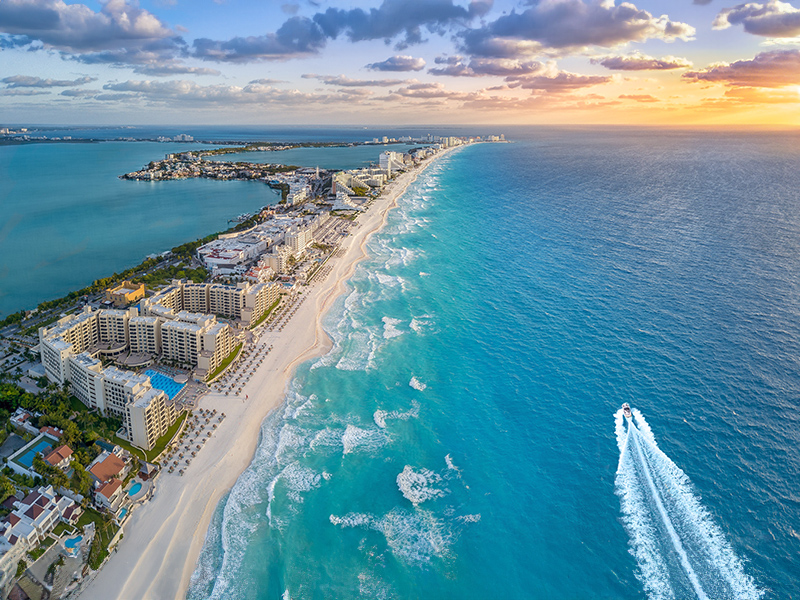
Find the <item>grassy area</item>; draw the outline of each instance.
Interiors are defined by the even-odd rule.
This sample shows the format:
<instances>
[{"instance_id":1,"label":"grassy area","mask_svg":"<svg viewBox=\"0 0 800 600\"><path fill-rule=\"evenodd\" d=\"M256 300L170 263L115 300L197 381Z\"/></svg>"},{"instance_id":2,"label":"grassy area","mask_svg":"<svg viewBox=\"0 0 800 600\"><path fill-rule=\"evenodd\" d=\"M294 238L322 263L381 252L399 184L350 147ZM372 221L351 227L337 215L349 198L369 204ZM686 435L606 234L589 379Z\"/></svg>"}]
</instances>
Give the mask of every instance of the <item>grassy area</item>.
<instances>
[{"instance_id":1,"label":"grassy area","mask_svg":"<svg viewBox=\"0 0 800 600\"><path fill-rule=\"evenodd\" d=\"M67 533L71 533L75 531L73 527L61 521L53 530L52 534L59 537Z\"/></svg>"},{"instance_id":2,"label":"grassy area","mask_svg":"<svg viewBox=\"0 0 800 600\"><path fill-rule=\"evenodd\" d=\"M278 298L265 312L250 328L253 329L260 325L273 311L277 307L281 300L281 298Z\"/></svg>"},{"instance_id":3,"label":"grassy area","mask_svg":"<svg viewBox=\"0 0 800 600\"><path fill-rule=\"evenodd\" d=\"M243 344L241 343L236 346L236 347L206 379L208 381L215 379L218 375L224 371L236 357L241 349Z\"/></svg>"},{"instance_id":4,"label":"grassy area","mask_svg":"<svg viewBox=\"0 0 800 600\"><path fill-rule=\"evenodd\" d=\"M89 408L82 402L74 396L69 396L69 405L72 410L78 412L88 412Z\"/></svg>"},{"instance_id":5,"label":"grassy area","mask_svg":"<svg viewBox=\"0 0 800 600\"><path fill-rule=\"evenodd\" d=\"M153 462L157 456L163 452L166 446L175 435L187 417L188 413L184 412L168 430L166 434L159 439L153 449L146 452L147 462Z\"/></svg>"},{"instance_id":6,"label":"grassy area","mask_svg":"<svg viewBox=\"0 0 800 600\"><path fill-rule=\"evenodd\" d=\"M145 452L141 449L134 446L129 442L115 435L114 435L111 440L114 443L129 451L132 455L140 459L145 460Z\"/></svg>"},{"instance_id":7,"label":"grassy area","mask_svg":"<svg viewBox=\"0 0 800 600\"><path fill-rule=\"evenodd\" d=\"M96 537L92 544L92 548L90 552L89 565L92 569L97 569L108 554L108 546L111 540L114 536L119 528L111 519L88 507L80 517L78 521L78 527L82 529L86 525L91 522L95 523Z\"/></svg>"}]
</instances>

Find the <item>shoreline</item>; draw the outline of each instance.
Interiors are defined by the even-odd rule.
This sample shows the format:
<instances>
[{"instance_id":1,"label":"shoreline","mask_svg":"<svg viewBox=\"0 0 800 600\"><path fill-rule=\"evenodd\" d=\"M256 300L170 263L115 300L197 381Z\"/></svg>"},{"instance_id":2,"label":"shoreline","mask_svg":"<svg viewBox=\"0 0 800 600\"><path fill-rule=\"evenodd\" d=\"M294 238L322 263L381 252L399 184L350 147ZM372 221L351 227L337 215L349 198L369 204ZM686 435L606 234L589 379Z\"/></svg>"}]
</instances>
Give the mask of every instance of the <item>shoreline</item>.
<instances>
[{"instance_id":1,"label":"shoreline","mask_svg":"<svg viewBox=\"0 0 800 600\"><path fill-rule=\"evenodd\" d=\"M99 597L124 599L145 598L156 600L185 597L213 515L224 495L228 493L251 463L257 447L262 424L267 415L284 401L286 388L299 364L329 351L332 343L323 326L323 319L335 301L343 292L358 263L368 256L366 245L371 237L385 226L390 212L407 189L427 167L454 149L446 149L413 170L398 177L357 221L359 226L341 245L344 255L335 259L331 273L323 282L313 284L304 290L305 300L282 332L263 332L256 346L273 345L273 349L238 396L226 396L213 391L202 398L197 407L225 412L227 416L182 477L162 471L157 480L157 491L152 500L132 514L125 526L126 534L106 564L77 597L87 599ZM247 394L254 398L245 401Z\"/></svg>"}]
</instances>

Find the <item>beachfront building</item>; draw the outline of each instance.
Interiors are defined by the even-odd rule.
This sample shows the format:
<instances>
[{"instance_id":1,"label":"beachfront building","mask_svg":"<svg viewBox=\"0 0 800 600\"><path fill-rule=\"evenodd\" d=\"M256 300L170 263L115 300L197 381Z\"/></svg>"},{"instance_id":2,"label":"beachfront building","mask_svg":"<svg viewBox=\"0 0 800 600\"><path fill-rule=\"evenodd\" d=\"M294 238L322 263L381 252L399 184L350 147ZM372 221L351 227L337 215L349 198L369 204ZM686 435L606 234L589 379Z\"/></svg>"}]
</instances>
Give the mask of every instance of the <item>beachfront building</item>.
<instances>
[{"instance_id":1,"label":"beachfront building","mask_svg":"<svg viewBox=\"0 0 800 600\"><path fill-rule=\"evenodd\" d=\"M179 321L198 324L207 319L214 319L214 315L235 320L249 327L256 322L278 297L279 288L277 284L264 282L253 284L246 281L234 286L218 284L196 283L174 279L170 287L142 303L143 311L150 316L156 316L165 320L161 325L161 342L165 357L173 353L166 349L167 343L164 331L170 321ZM181 317L182 311L197 313L199 317Z\"/></svg>"},{"instance_id":2,"label":"beachfront building","mask_svg":"<svg viewBox=\"0 0 800 600\"><path fill-rule=\"evenodd\" d=\"M127 280L114 287L106 290L105 295L106 301L111 303L114 307L125 307L138 301L145 297L145 287L143 283L135 284Z\"/></svg>"},{"instance_id":3,"label":"beachfront building","mask_svg":"<svg viewBox=\"0 0 800 600\"><path fill-rule=\"evenodd\" d=\"M282 274L288 272L290 267L290 260L293 256L290 248L286 245L274 246L270 253L263 255L262 259L266 266L277 273Z\"/></svg>"},{"instance_id":4,"label":"beachfront building","mask_svg":"<svg viewBox=\"0 0 800 600\"><path fill-rule=\"evenodd\" d=\"M384 171L389 178L397 171L405 170L406 166L404 160L404 155L401 153L391 151L387 151L380 154L379 163L381 170Z\"/></svg>"},{"instance_id":5,"label":"beachfront building","mask_svg":"<svg viewBox=\"0 0 800 600\"><path fill-rule=\"evenodd\" d=\"M290 227L287 231L285 237L285 243L295 256L303 254L305 250L314 240L311 226L302 224Z\"/></svg>"},{"instance_id":6,"label":"beachfront building","mask_svg":"<svg viewBox=\"0 0 800 600\"><path fill-rule=\"evenodd\" d=\"M94 498L97 506L111 512L115 512L124 499L123 490L123 482L119 479L113 478L108 481L101 484L94 490Z\"/></svg>"},{"instance_id":7,"label":"beachfront building","mask_svg":"<svg viewBox=\"0 0 800 600\"><path fill-rule=\"evenodd\" d=\"M177 417L174 404L168 401L168 397L163 391L155 389L149 389L126 407L127 413L127 421L130 425L130 441L137 446L148 450L152 449L159 438L166 434L169 428L175 421Z\"/></svg>"}]
</instances>

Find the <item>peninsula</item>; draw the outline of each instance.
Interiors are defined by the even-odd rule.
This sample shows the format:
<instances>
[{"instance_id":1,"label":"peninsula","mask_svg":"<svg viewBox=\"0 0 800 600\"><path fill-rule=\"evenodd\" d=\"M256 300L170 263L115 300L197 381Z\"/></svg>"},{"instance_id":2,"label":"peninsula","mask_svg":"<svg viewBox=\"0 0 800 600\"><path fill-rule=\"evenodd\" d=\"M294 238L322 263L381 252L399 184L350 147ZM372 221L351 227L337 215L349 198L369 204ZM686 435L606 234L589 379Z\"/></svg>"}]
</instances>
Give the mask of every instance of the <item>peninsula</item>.
<instances>
[{"instance_id":1,"label":"peninsula","mask_svg":"<svg viewBox=\"0 0 800 600\"><path fill-rule=\"evenodd\" d=\"M476 141L502 141L496 138L443 138L405 153L383 152L374 167L349 171L323 171L276 165L235 164L237 176L260 179L283 190L281 202L254 215L240 215L236 230L191 245L191 258L171 265L206 281L172 279L163 288L145 290L145 284L125 281L108 289L104 299L80 307L79 313L39 322L38 344L29 344L43 359L26 370L41 375L30 382L32 393L54 383L73 395L73 420L85 411L107 420L106 440L91 464L83 465L83 448L56 447L60 455L78 454L79 460L45 456L56 465L50 468L41 465L38 437L19 452L36 457L32 466L13 476L18 495L33 491L64 505L53 513L52 525L64 520L67 528L43 530L23 544L19 535L26 521L5 521L3 539L9 543L0 558L5 575L0 583L7 590L21 577L46 584L40 561L53 561L66 552L80 576L59 588L60 597L172 598L184 596L215 506L251 461L263 417L280 403L295 366L330 347L320 321L365 253L366 242L385 222L388 212L422 169L450 150ZM167 157L156 170L177 179L184 163L201 167L184 176L205 176L198 157ZM85 467L94 479L78 493L57 472ZM43 422L42 412L20 408L20 421ZM18 344L27 343L23 327L8 336ZM81 509L93 517L86 524L74 517ZM46 485L24 487L23 475ZM36 557L30 569L21 558L26 552ZM42 539L51 550L37 552ZM270 169L252 177L255 167Z\"/></svg>"}]
</instances>

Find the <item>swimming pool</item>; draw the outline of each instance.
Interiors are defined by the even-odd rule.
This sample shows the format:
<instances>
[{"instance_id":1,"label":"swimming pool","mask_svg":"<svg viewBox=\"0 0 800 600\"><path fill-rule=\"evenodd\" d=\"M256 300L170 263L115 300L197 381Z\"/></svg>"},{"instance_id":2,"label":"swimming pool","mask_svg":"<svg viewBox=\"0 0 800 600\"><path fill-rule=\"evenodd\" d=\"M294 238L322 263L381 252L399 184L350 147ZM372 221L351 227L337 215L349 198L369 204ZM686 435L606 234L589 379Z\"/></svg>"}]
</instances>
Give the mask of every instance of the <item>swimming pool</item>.
<instances>
[{"instance_id":1,"label":"swimming pool","mask_svg":"<svg viewBox=\"0 0 800 600\"><path fill-rule=\"evenodd\" d=\"M52 449L52 441L42 439L36 444L23 454L13 459L28 469L32 467L34 456L39 452L43 452L47 449Z\"/></svg>"},{"instance_id":2,"label":"swimming pool","mask_svg":"<svg viewBox=\"0 0 800 600\"><path fill-rule=\"evenodd\" d=\"M69 549L73 549L77 547L82 541L83 537L79 535L73 538L67 539L64 543L65 547Z\"/></svg>"},{"instance_id":3,"label":"swimming pool","mask_svg":"<svg viewBox=\"0 0 800 600\"><path fill-rule=\"evenodd\" d=\"M128 494L130 498L136 495L142 488L142 484L139 482L135 482L133 486L128 490Z\"/></svg>"},{"instance_id":4,"label":"swimming pool","mask_svg":"<svg viewBox=\"0 0 800 600\"><path fill-rule=\"evenodd\" d=\"M171 378L157 371L149 369L144 372L149 377L154 388L163 390L171 400L184 388L186 384L180 384L176 382Z\"/></svg>"},{"instance_id":5,"label":"swimming pool","mask_svg":"<svg viewBox=\"0 0 800 600\"><path fill-rule=\"evenodd\" d=\"M118 516L117 515L117 520L121 522L124 518L126 515L128 510L127 508L123 508L120 512Z\"/></svg>"}]
</instances>

